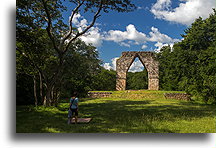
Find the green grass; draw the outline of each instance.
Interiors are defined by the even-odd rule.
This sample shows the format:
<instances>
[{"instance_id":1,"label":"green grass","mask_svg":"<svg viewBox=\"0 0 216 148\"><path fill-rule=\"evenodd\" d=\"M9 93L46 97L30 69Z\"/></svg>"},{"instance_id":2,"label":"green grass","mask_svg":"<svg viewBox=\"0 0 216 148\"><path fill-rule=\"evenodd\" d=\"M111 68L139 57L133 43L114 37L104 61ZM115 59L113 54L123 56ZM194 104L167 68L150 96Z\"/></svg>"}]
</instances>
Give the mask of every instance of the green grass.
<instances>
[{"instance_id":1,"label":"green grass","mask_svg":"<svg viewBox=\"0 0 216 148\"><path fill-rule=\"evenodd\" d=\"M36 108L32 106L17 106L17 114L16 121L17 133L214 133L216 132L215 125L216 127L215 112L216 106L201 104L193 101L191 102L175 100L168 100L164 98L163 94L166 91L118 91L120 92L115 92L108 98L81 98L79 106L79 117L91 117L92 121L87 124L67 125L67 115L68 101L62 100L58 107L46 107L40 106Z\"/></svg>"}]
</instances>

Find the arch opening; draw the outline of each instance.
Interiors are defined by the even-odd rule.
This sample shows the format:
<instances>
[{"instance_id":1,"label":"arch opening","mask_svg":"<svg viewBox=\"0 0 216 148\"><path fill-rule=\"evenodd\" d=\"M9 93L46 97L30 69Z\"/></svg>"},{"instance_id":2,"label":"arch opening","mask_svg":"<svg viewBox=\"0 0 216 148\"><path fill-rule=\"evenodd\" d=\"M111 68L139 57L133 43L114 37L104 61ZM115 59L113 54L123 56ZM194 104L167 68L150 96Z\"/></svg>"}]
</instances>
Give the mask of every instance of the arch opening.
<instances>
[{"instance_id":1,"label":"arch opening","mask_svg":"<svg viewBox=\"0 0 216 148\"><path fill-rule=\"evenodd\" d=\"M142 63L138 57L136 57L129 68L126 74L126 90L135 90L148 89L148 74L147 69L146 69L144 64Z\"/></svg>"}]
</instances>

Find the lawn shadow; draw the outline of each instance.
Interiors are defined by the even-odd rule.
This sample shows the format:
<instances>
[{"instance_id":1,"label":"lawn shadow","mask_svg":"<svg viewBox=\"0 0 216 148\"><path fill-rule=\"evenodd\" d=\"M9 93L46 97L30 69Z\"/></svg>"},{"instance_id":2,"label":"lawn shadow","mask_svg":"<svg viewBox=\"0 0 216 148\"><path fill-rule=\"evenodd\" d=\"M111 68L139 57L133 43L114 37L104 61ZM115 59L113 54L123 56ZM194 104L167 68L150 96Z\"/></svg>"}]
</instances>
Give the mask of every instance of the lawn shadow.
<instances>
[{"instance_id":1,"label":"lawn shadow","mask_svg":"<svg viewBox=\"0 0 216 148\"><path fill-rule=\"evenodd\" d=\"M106 99L105 102L89 103L81 103L79 111L79 117L89 117L93 118L91 122L87 124L71 125L67 125L67 113L64 109L67 105L56 107L60 110L58 112L46 111L41 112L36 110L19 110L18 115L17 121L19 126L23 126L22 128L18 127L18 132L22 132L39 133L49 132L72 133L123 133L127 132L132 133L177 133L180 131L177 129L173 131L168 128L159 128L152 123L159 120L163 121L164 120L173 121L181 119L186 120L193 118L209 117L209 115L214 116L212 110L201 110L197 109L191 110L192 106L190 104L189 106L179 103L178 106L174 106L165 104L160 106L156 105L153 105L155 100L112 100ZM88 99L81 101L84 102ZM89 100L95 100L94 98ZM27 122L23 122L27 120ZM30 129L29 131L26 129Z\"/></svg>"},{"instance_id":2,"label":"lawn shadow","mask_svg":"<svg viewBox=\"0 0 216 148\"><path fill-rule=\"evenodd\" d=\"M99 119L101 120L95 120L95 122L99 122L106 121L106 127L103 128L114 129L110 131L107 132L126 132L128 131L133 133L134 132L138 132L163 133L170 133L179 132L179 130L172 131L168 129L159 129L152 126L151 122L153 122L155 117L162 120L175 121L180 120L184 120L197 119L210 116L214 117L214 111L210 110L200 110L200 108L193 108L190 106L182 105L176 106L168 105L152 106L146 106L155 100L136 101L130 100L132 101L126 100L122 101L108 101L105 103L94 104L88 105L87 110L84 111L96 117L103 117ZM142 122L143 118L144 118L147 117L149 121L150 122ZM138 125L132 123L134 121L138 122ZM138 105L138 107L134 107L133 105ZM133 119L134 116L136 116L136 120ZM127 106L132 104L132 107ZM139 118L140 116L140 120L139 122ZM142 106L144 107L139 107ZM144 127L143 129L141 128Z\"/></svg>"}]
</instances>

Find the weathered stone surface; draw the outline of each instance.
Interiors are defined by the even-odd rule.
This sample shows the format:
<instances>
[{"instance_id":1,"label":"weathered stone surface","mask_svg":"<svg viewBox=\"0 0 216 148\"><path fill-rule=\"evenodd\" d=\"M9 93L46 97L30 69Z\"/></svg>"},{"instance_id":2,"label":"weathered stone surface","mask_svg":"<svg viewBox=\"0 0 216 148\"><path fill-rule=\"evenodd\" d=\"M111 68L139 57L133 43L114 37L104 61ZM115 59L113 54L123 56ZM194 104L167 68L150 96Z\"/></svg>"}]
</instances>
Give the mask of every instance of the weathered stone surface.
<instances>
[{"instance_id":1,"label":"weathered stone surface","mask_svg":"<svg viewBox=\"0 0 216 148\"><path fill-rule=\"evenodd\" d=\"M80 123L88 123L93 119L91 118L78 118L77 122ZM75 123L75 118L73 118L72 121L72 123Z\"/></svg>"},{"instance_id":2,"label":"weathered stone surface","mask_svg":"<svg viewBox=\"0 0 216 148\"><path fill-rule=\"evenodd\" d=\"M91 98L95 98L108 97L113 93L111 92L88 92L88 96Z\"/></svg>"},{"instance_id":3,"label":"weathered stone surface","mask_svg":"<svg viewBox=\"0 0 216 148\"><path fill-rule=\"evenodd\" d=\"M184 100L190 101L191 99L190 95L186 93L164 93L165 98L167 99L171 99Z\"/></svg>"},{"instance_id":4,"label":"weathered stone surface","mask_svg":"<svg viewBox=\"0 0 216 148\"><path fill-rule=\"evenodd\" d=\"M116 90L125 90L126 88L126 75L131 65L134 61L137 56L141 62L147 70L148 74L148 89L151 90L159 90L159 67L158 69L159 64L158 61L155 60L155 56L153 52L138 52L132 51L134 52L122 52L122 56L116 61L116 69L117 73L116 78Z\"/></svg>"}]
</instances>

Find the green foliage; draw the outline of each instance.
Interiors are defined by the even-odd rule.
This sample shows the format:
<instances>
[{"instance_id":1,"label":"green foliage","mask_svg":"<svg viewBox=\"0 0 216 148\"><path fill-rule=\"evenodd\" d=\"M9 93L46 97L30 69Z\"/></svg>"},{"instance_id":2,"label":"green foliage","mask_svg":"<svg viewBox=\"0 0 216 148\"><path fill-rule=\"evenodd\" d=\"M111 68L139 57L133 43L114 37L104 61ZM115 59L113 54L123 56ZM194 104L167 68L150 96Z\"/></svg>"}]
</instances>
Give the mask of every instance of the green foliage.
<instances>
[{"instance_id":1,"label":"green foliage","mask_svg":"<svg viewBox=\"0 0 216 148\"><path fill-rule=\"evenodd\" d=\"M55 69L57 61L55 54L57 54L52 50L46 31L43 29L38 29L37 31L25 30L23 33L23 29L18 26L17 27L17 33L16 48L18 49L16 52L16 75L17 81L16 79L17 97L17 102L23 103L26 104L25 102L32 102L33 97L34 93L33 88L33 78L35 75L38 79L38 69L39 69L44 72L46 72L46 77L51 77ZM39 101L40 103L43 99L41 97ZM31 101L28 101L28 96ZM25 56L22 55L24 54Z\"/></svg>"},{"instance_id":2,"label":"green foliage","mask_svg":"<svg viewBox=\"0 0 216 148\"><path fill-rule=\"evenodd\" d=\"M191 94L195 96L199 99L205 102L212 102L212 103L216 102L215 95L215 78L216 80L215 71L215 38L216 40L215 32L216 20L215 9L214 13L209 16L210 17L202 21L202 18L198 18L189 28L185 30L184 40L174 45L172 51L169 46L163 47L161 52L157 54L160 65L160 87L165 90L184 90Z\"/></svg>"},{"instance_id":3,"label":"green foliage","mask_svg":"<svg viewBox=\"0 0 216 148\"><path fill-rule=\"evenodd\" d=\"M126 89L138 90L141 89L148 89L148 74L146 69L142 70L144 71L139 72L131 73L133 72L128 72L127 75L127 80Z\"/></svg>"},{"instance_id":4,"label":"green foliage","mask_svg":"<svg viewBox=\"0 0 216 148\"><path fill-rule=\"evenodd\" d=\"M83 42L80 40L73 45L77 47L76 50L71 50L66 54L65 59L67 61L64 66L64 74L62 82L62 97L70 97L72 91L78 91L80 96L85 96L90 89L91 91L95 76L97 76L100 71L100 65L98 65L102 62L98 59L98 53L95 47L88 45L87 45ZM72 49L74 49L73 46Z\"/></svg>"},{"instance_id":5,"label":"green foliage","mask_svg":"<svg viewBox=\"0 0 216 148\"><path fill-rule=\"evenodd\" d=\"M102 67L101 68L99 73L93 77L92 85L90 86L91 90L104 90L106 91L115 90L116 84L116 72L113 70L107 70Z\"/></svg>"},{"instance_id":6,"label":"green foliage","mask_svg":"<svg viewBox=\"0 0 216 148\"><path fill-rule=\"evenodd\" d=\"M41 101L46 106L57 105L61 90L64 90L62 96L68 95L72 91L76 90L81 94L93 88L92 85L93 76L97 74L99 67L100 60L98 60L98 54L94 47L85 45L83 42L79 41L79 37L87 32L95 23L102 11L107 12L111 10L119 12L127 12L135 10L135 5L129 0L124 0L120 1L116 0L109 1L105 0L69 0L68 2L72 4L73 9L69 8L71 12L69 23L66 25L63 20L62 14L66 11L68 6L65 6L62 0L34 0L30 1L26 0L18 0L16 10L16 27L17 71L17 84L18 90L28 90L23 88L22 83L31 84L26 82L21 82L26 79L21 78L28 74L29 79L33 79L34 92L35 104L37 104L38 91L40 94ZM93 16L90 24L83 31L79 32L71 23L74 16L82 10L85 12L89 12Z\"/></svg>"}]
</instances>

